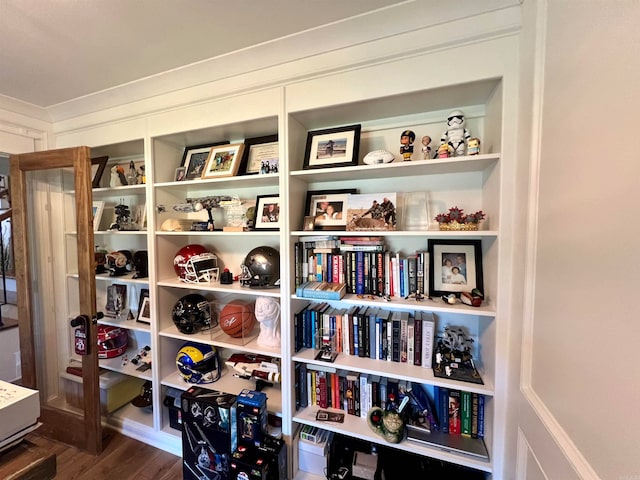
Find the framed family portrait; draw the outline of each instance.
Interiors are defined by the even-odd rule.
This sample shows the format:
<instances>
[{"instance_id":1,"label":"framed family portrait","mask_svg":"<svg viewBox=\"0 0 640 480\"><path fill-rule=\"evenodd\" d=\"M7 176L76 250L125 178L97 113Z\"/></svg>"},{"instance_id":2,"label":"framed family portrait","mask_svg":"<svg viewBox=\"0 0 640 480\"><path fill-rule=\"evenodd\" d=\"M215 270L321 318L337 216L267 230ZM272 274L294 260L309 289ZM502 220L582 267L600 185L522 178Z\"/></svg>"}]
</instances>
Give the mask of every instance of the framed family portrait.
<instances>
[{"instance_id":1,"label":"framed family portrait","mask_svg":"<svg viewBox=\"0 0 640 480\"><path fill-rule=\"evenodd\" d=\"M439 296L454 293L458 295L464 291L468 292L475 288L483 291L482 249L480 240L430 239L428 243L429 257L429 296Z\"/></svg>"},{"instance_id":2,"label":"framed family portrait","mask_svg":"<svg viewBox=\"0 0 640 480\"><path fill-rule=\"evenodd\" d=\"M99 229L105 203L104 201L93 201L93 230L98 231Z\"/></svg>"},{"instance_id":3,"label":"framed family portrait","mask_svg":"<svg viewBox=\"0 0 640 480\"><path fill-rule=\"evenodd\" d=\"M279 167L279 151L278 134L266 136L246 139L244 143L244 150L240 167L240 175L248 175L278 173Z\"/></svg>"},{"instance_id":4,"label":"framed family portrait","mask_svg":"<svg viewBox=\"0 0 640 480\"><path fill-rule=\"evenodd\" d=\"M234 144L228 144L223 146L213 147L210 152L207 162L200 178L204 179L219 178L235 176L238 171L242 156L244 145L243 143L238 143Z\"/></svg>"},{"instance_id":5,"label":"framed family portrait","mask_svg":"<svg viewBox=\"0 0 640 480\"><path fill-rule=\"evenodd\" d=\"M213 148L222 145L230 144L227 141L189 147L186 146L180 166L185 168L184 180L189 180L200 179L207 164L207 161Z\"/></svg>"},{"instance_id":6,"label":"framed family portrait","mask_svg":"<svg viewBox=\"0 0 640 480\"><path fill-rule=\"evenodd\" d=\"M259 230L277 230L281 227L280 206L279 194L273 194L271 195L261 195L257 196L256 203L255 212L254 229Z\"/></svg>"},{"instance_id":7,"label":"framed family portrait","mask_svg":"<svg viewBox=\"0 0 640 480\"><path fill-rule=\"evenodd\" d=\"M338 190L308 191L305 206L305 219L304 230L308 229L308 217L313 218L313 230L345 230L347 223L347 202L350 194L357 193L357 189L340 189Z\"/></svg>"},{"instance_id":8,"label":"framed family portrait","mask_svg":"<svg viewBox=\"0 0 640 480\"><path fill-rule=\"evenodd\" d=\"M109 156L103 156L91 159L92 167L91 165L92 181L92 188L100 188L100 182L108 160Z\"/></svg>"},{"instance_id":9,"label":"framed family portrait","mask_svg":"<svg viewBox=\"0 0 640 480\"><path fill-rule=\"evenodd\" d=\"M347 126L329 129L312 131L308 132L304 162L303 169L325 168L344 166L357 166L358 160L361 124Z\"/></svg>"}]
</instances>

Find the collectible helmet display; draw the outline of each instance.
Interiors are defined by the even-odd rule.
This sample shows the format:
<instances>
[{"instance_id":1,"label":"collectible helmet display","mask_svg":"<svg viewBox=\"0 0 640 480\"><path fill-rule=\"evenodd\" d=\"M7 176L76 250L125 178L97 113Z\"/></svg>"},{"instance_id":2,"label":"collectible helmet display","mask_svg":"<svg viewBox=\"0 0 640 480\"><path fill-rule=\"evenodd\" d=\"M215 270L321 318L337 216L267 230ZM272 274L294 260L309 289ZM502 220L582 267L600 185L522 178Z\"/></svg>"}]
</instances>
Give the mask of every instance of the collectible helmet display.
<instances>
[{"instance_id":1,"label":"collectible helmet display","mask_svg":"<svg viewBox=\"0 0 640 480\"><path fill-rule=\"evenodd\" d=\"M280 282L280 259L279 252L274 248L267 246L261 246L255 248L248 253L241 266L240 282L244 286L263 288L267 288L279 286Z\"/></svg>"},{"instance_id":2,"label":"collectible helmet display","mask_svg":"<svg viewBox=\"0 0 640 480\"><path fill-rule=\"evenodd\" d=\"M172 312L172 318L174 323L180 332L184 334L193 334L208 329L217 324L217 321L212 322L211 310L209 301L200 294L189 294L180 298L173 307Z\"/></svg>"},{"instance_id":3,"label":"collectible helmet display","mask_svg":"<svg viewBox=\"0 0 640 480\"><path fill-rule=\"evenodd\" d=\"M110 276L120 276L128 274L132 269L132 253L128 250L117 250L106 255L107 266Z\"/></svg>"},{"instance_id":4,"label":"collectible helmet display","mask_svg":"<svg viewBox=\"0 0 640 480\"><path fill-rule=\"evenodd\" d=\"M135 270L135 274L133 276L134 279L140 278L144 278L148 277L148 254L147 250L139 250L133 254L132 263Z\"/></svg>"},{"instance_id":5,"label":"collectible helmet display","mask_svg":"<svg viewBox=\"0 0 640 480\"><path fill-rule=\"evenodd\" d=\"M189 283L209 282L218 280L219 269L216 255L208 251L204 246L197 244L191 244L183 247L177 252L174 258L174 270L181 281Z\"/></svg>"},{"instance_id":6,"label":"collectible helmet display","mask_svg":"<svg viewBox=\"0 0 640 480\"><path fill-rule=\"evenodd\" d=\"M118 327L104 325L100 324L97 329L98 358L113 358L121 355L126 352L128 344L128 338L126 330Z\"/></svg>"},{"instance_id":7,"label":"collectible helmet display","mask_svg":"<svg viewBox=\"0 0 640 480\"><path fill-rule=\"evenodd\" d=\"M199 344L192 342L186 342L179 350L176 357L176 364L180 374L186 382L194 384L201 384L212 383L220 379L222 366L218 352L216 348L210 345Z\"/></svg>"}]
</instances>

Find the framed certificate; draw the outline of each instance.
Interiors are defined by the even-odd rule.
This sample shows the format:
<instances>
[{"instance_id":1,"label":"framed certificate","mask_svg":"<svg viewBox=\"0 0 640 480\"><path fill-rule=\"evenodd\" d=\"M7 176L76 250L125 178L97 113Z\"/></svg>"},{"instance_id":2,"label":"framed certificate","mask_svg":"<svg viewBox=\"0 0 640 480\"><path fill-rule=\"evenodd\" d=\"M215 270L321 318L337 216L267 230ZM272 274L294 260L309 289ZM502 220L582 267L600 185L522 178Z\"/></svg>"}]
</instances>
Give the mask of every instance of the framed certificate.
<instances>
[{"instance_id":1,"label":"framed certificate","mask_svg":"<svg viewBox=\"0 0 640 480\"><path fill-rule=\"evenodd\" d=\"M242 175L278 173L279 163L279 144L277 135L271 135L269 136L259 137L245 140L244 147L244 153L240 170Z\"/></svg>"}]
</instances>

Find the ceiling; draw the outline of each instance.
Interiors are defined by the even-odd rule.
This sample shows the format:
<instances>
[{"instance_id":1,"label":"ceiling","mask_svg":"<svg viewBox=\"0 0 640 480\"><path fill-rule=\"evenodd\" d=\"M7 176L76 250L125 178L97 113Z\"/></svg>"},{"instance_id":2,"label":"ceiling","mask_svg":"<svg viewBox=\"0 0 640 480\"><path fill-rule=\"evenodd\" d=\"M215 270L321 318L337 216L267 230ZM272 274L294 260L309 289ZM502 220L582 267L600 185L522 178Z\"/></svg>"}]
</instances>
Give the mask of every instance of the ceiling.
<instances>
[{"instance_id":1,"label":"ceiling","mask_svg":"<svg viewBox=\"0 0 640 480\"><path fill-rule=\"evenodd\" d=\"M0 0L0 94L44 108L184 66L312 29L393 5L404 3L409 0Z\"/></svg>"}]
</instances>

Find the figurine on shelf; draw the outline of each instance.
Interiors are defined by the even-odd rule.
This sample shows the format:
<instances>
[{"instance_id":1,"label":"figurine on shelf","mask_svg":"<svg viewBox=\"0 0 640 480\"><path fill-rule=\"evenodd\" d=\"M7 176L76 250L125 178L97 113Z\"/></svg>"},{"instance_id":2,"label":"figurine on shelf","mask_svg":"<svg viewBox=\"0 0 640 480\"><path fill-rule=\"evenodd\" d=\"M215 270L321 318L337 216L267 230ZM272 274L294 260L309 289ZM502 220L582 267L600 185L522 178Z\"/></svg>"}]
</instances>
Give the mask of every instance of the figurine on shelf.
<instances>
[{"instance_id":1,"label":"figurine on shelf","mask_svg":"<svg viewBox=\"0 0 640 480\"><path fill-rule=\"evenodd\" d=\"M440 145L437 152L437 158L447 158L451 156L453 151L452 147L448 144L444 144Z\"/></svg>"},{"instance_id":2,"label":"figurine on shelf","mask_svg":"<svg viewBox=\"0 0 640 480\"><path fill-rule=\"evenodd\" d=\"M257 344L264 347L280 348L281 338L279 324L280 310L280 306L278 302L275 298L262 296L257 298L256 297L254 310L256 319L260 325L260 332L257 339Z\"/></svg>"},{"instance_id":3,"label":"figurine on shelf","mask_svg":"<svg viewBox=\"0 0 640 480\"><path fill-rule=\"evenodd\" d=\"M116 187L128 185L126 176L125 175L123 167L119 165L114 165L111 169L110 183L110 187Z\"/></svg>"},{"instance_id":4,"label":"figurine on shelf","mask_svg":"<svg viewBox=\"0 0 640 480\"><path fill-rule=\"evenodd\" d=\"M476 155L480 154L480 147L481 143L479 139L480 138L475 137L471 138L467 141L467 154L470 155Z\"/></svg>"},{"instance_id":5,"label":"figurine on shelf","mask_svg":"<svg viewBox=\"0 0 640 480\"><path fill-rule=\"evenodd\" d=\"M391 443L400 443L404 436L405 421L402 414L401 406L397 411L393 410L385 410L376 406L369 410L367 414L367 422L371 430L375 433L379 435L385 440Z\"/></svg>"},{"instance_id":6,"label":"figurine on shelf","mask_svg":"<svg viewBox=\"0 0 640 480\"><path fill-rule=\"evenodd\" d=\"M110 225L109 230L130 231L136 231L140 229L140 226L136 223L132 221L131 216L131 212L128 206L122 203L115 207L116 221Z\"/></svg>"},{"instance_id":7,"label":"figurine on shelf","mask_svg":"<svg viewBox=\"0 0 640 480\"><path fill-rule=\"evenodd\" d=\"M463 112L459 110L454 110L449 115L447 121L447 127L441 138L441 144L447 144L452 148L453 156L461 156L465 155L466 142L471 138L469 131L465 127L465 118Z\"/></svg>"},{"instance_id":8,"label":"figurine on shelf","mask_svg":"<svg viewBox=\"0 0 640 480\"><path fill-rule=\"evenodd\" d=\"M474 341L465 331L462 327L453 327L449 325L445 327L443 334L437 341L435 351L435 357L434 376L442 378L447 378L479 384L483 384L482 380L474 362L471 349Z\"/></svg>"},{"instance_id":9,"label":"figurine on shelf","mask_svg":"<svg viewBox=\"0 0 640 480\"><path fill-rule=\"evenodd\" d=\"M415 140L415 133L410 130L406 130L401 133L401 137L400 141L401 145L400 152L403 158L403 161L410 161L413 153L413 144Z\"/></svg>"},{"instance_id":10,"label":"figurine on shelf","mask_svg":"<svg viewBox=\"0 0 640 480\"><path fill-rule=\"evenodd\" d=\"M429 146L432 140L430 136L426 135L422 137L421 141L422 145L421 150L423 155L423 159L430 159L431 157L431 147Z\"/></svg>"}]
</instances>

